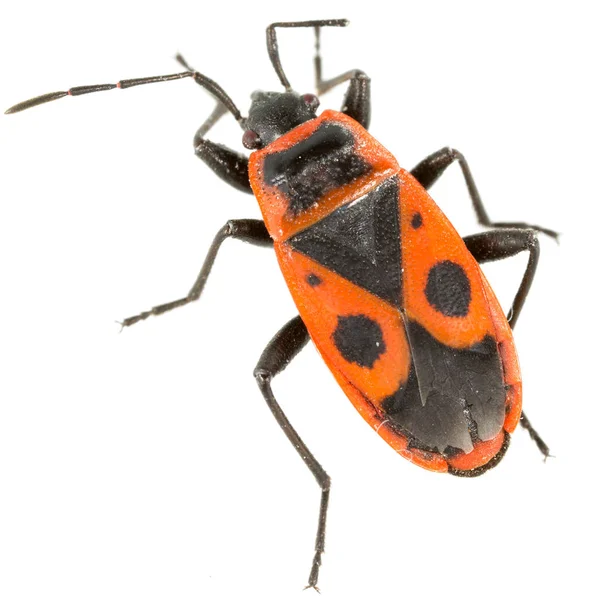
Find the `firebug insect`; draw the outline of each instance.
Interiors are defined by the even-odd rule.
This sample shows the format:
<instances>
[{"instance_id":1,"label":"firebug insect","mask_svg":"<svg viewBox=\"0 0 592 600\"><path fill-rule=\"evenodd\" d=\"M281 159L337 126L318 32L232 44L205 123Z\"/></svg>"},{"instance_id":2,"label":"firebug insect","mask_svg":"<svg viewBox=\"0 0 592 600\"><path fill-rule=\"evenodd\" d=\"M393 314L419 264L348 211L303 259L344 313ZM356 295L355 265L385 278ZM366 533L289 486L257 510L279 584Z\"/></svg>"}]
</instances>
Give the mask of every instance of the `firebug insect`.
<instances>
[{"instance_id":1,"label":"firebug insect","mask_svg":"<svg viewBox=\"0 0 592 600\"><path fill-rule=\"evenodd\" d=\"M229 220L217 233L198 276L187 296L123 320L124 328L199 299L223 241L230 238L275 249L279 263L300 315L288 322L268 344L253 374L271 411L322 490L314 556L307 586L316 588L323 550L331 479L287 419L272 390L271 381L311 339L355 408L387 443L408 460L428 470L468 477L480 475L500 462L519 421L546 458L550 451L522 411L521 379L512 333L535 275L539 254L537 231L557 238L554 231L525 223L491 222L463 154L448 147L431 154L408 173L367 131L370 121L370 79L362 70L351 70L330 79L323 79L320 49L321 27L344 27L346 19L274 23L267 28L267 46L270 59L285 92L255 91L247 118L216 82L191 68L179 54L177 58L185 70L171 75L123 80L116 84L89 85L47 94L17 104L5 112L15 113L59 98L190 77L217 99L215 110L194 135L195 153L224 181L244 192L256 195L264 220ZM478 221L492 230L461 238L427 192L449 166L459 162ZM294 93L283 69L278 51L277 28L313 28L316 39L315 71L317 95ZM528 263L507 319L478 264L515 256L524 251L529 253ZM253 151L249 158L205 137L214 124L228 111L243 129L242 145ZM317 116L318 96L347 81L348 85L341 111L327 110Z\"/></svg>"}]
</instances>

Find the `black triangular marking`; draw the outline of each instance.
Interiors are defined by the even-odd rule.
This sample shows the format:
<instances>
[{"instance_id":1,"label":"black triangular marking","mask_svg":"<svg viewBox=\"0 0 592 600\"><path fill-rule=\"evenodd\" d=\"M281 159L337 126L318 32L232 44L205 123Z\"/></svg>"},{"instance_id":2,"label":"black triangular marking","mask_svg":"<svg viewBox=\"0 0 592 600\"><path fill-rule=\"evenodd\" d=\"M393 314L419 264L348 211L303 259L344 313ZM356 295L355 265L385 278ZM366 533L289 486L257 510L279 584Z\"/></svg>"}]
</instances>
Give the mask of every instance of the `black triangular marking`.
<instances>
[{"instance_id":1,"label":"black triangular marking","mask_svg":"<svg viewBox=\"0 0 592 600\"><path fill-rule=\"evenodd\" d=\"M401 308L402 282L399 217L399 178L395 176L384 181L367 194L351 203L341 207L314 225L290 238L288 242L294 249L304 254L361 287L396 306Z\"/></svg>"},{"instance_id":2,"label":"black triangular marking","mask_svg":"<svg viewBox=\"0 0 592 600\"><path fill-rule=\"evenodd\" d=\"M376 265L375 230L372 215L374 208L372 198L364 197L359 201L355 201L350 204L339 209L324 219L319 225L326 235L335 240L340 240L352 250L358 253L365 259Z\"/></svg>"}]
</instances>

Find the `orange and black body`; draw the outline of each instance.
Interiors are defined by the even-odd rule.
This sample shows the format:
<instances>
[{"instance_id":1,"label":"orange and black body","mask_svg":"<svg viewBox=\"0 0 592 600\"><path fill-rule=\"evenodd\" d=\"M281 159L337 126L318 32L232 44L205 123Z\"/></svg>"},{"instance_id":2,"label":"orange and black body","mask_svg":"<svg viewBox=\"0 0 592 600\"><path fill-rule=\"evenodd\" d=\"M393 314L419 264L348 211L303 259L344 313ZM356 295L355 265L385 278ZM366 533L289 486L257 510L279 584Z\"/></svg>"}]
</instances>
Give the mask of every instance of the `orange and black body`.
<instances>
[{"instance_id":1,"label":"orange and black body","mask_svg":"<svg viewBox=\"0 0 592 600\"><path fill-rule=\"evenodd\" d=\"M422 187L358 122L338 112L328 110L251 155L248 173L284 275L309 334L331 371L360 414L395 450L414 463L431 470L474 475L495 464L507 448L507 436L516 428L521 412L521 380L511 332L501 309L478 265L451 224Z\"/></svg>"},{"instance_id":2,"label":"orange and black body","mask_svg":"<svg viewBox=\"0 0 592 600\"><path fill-rule=\"evenodd\" d=\"M497 464L507 450L510 435L521 422L546 458L550 451L522 412L522 384L512 333L534 277L539 254L537 231L556 237L552 230L523 223L492 222L488 217L465 158L457 151L446 147L430 155L409 172L401 168L395 158L367 132L370 120L370 78L356 69L325 81L321 75L320 28L347 25L346 20L275 23L267 28L268 54L285 92L255 92L246 118L218 84L190 67L181 56L177 57L185 72L75 88L40 96L13 106L6 113L14 113L64 97L186 78L209 90L219 104L193 137L195 154L223 180L239 190L256 196L264 220L232 219L217 233L194 285L186 296L124 320L125 327L199 299L222 243L229 238L274 249L299 314L278 331L261 356L253 374L272 413L321 488L321 502L309 586L316 587L323 550L331 479L284 414L271 388L271 381L311 339L357 411L393 449L410 461L428 470L464 476L479 475ZM327 110L317 116L318 96L294 93L280 63L276 29L308 26L315 29L317 53L315 57L316 85L319 96L340 83L348 83L341 112ZM491 230L462 239L426 191L453 162L460 165L477 218ZM524 251L530 253L526 269L507 320L478 263L503 259ZM248 157L204 137L224 112L229 112L243 129L243 145L254 152Z\"/></svg>"}]
</instances>

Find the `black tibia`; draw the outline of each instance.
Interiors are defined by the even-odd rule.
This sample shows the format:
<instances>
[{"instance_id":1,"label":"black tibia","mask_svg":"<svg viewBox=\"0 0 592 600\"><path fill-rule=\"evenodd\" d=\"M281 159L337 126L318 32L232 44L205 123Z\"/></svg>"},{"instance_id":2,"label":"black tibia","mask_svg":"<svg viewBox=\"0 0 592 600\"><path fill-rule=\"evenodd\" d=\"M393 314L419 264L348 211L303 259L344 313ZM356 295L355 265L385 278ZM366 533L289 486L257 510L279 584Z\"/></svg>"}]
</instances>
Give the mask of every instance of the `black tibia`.
<instances>
[{"instance_id":1,"label":"black tibia","mask_svg":"<svg viewBox=\"0 0 592 600\"><path fill-rule=\"evenodd\" d=\"M479 263L483 263L510 257L522 251L529 250L529 258L524 275L508 315L508 321L511 327L514 328L534 278L539 257L539 245L536 232L531 229L500 229L474 235L463 238L470 252ZM523 411L520 421L521 425L527 430L539 449L546 459L550 455L548 446L532 426Z\"/></svg>"},{"instance_id":2,"label":"black tibia","mask_svg":"<svg viewBox=\"0 0 592 600\"><path fill-rule=\"evenodd\" d=\"M283 370L306 344L309 340L309 336L301 317L296 317L287 323L274 337L265 349L255 369L254 374L260 389L273 415L284 432L315 478L322 491L313 562L309 576L307 587L312 587L316 589L321 561L321 556L324 551L327 513L330 487L330 478L294 429L276 400L271 388L271 379Z\"/></svg>"},{"instance_id":3,"label":"black tibia","mask_svg":"<svg viewBox=\"0 0 592 600\"><path fill-rule=\"evenodd\" d=\"M457 150L445 147L424 159L412 169L411 173L425 189L429 189L452 163L458 161L461 168L478 221L482 225L490 227L499 228L533 229L556 239L558 238L558 233L550 229L521 222L492 222L486 211L465 157Z\"/></svg>"},{"instance_id":4,"label":"black tibia","mask_svg":"<svg viewBox=\"0 0 592 600\"><path fill-rule=\"evenodd\" d=\"M242 219L240 220L229 220L219 231L216 235L197 278L187 296L178 300L157 306L148 311L143 312L135 316L127 318L121 323L123 327L132 325L151 316L156 316L199 299L211 270L221 245L228 238L234 238L254 245L270 247L274 244L262 220Z\"/></svg>"},{"instance_id":5,"label":"black tibia","mask_svg":"<svg viewBox=\"0 0 592 600\"><path fill-rule=\"evenodd\" d=\"M533 281L539 257L539 243L535 232L531 229L499 229L491 231L465 237L464 241L468 249L478 262L483 263L511 257L522 251L529 251L529 258L524 275L507 318L510 326L514 327L521 311Z\"/></svg>"},{"instance_id":6,"label":"black tibia","mask_svg":"<svg viewBox=\"0 0 592 600\"><path fill-rule=\"evenodd\" d=\"M248 172L248 158L244 155L219 144L203 138L227 111L228 107L218 98L217 103L211 114L198 129L193 140L194 150L197 157L204 161L209 168L224 181L240 191L253 194L249 181ZM190 72L195 72L180 53L174 58ZM243 121L241 117L239 124Z\"/></svg>"},{"instance_id":7,"label":"black tibia","mask_svg":"<svg viewBox=\"0 0 592 600\"><path fill-rule=\"evenodd\" d=\"M369 128L371 113L371 92L370 79L363 71L355 69L346 72L338 76L327 80L323 80L322 75L322 60L320 52L320 27L315 27L316 49L314 60L315 70L315 79L318 96L325 93L341 83L346 81L350 82L343 101L341 112L349 116L360 123L365 129Z\"/></svg>"},{"instance_id":8,"label":"black tibia","mask_svg":"<svg viewBox=\"0 0 592 600\"><path fill-rule=\"evenodd\" d=\"M537 432L532 426L529 420L523 411L520 420L520 424L527 430L531 438L535 443L540 451L543 455L546 460L550 455L551 457L549 448Z\"/></svg>"}]
</instances>

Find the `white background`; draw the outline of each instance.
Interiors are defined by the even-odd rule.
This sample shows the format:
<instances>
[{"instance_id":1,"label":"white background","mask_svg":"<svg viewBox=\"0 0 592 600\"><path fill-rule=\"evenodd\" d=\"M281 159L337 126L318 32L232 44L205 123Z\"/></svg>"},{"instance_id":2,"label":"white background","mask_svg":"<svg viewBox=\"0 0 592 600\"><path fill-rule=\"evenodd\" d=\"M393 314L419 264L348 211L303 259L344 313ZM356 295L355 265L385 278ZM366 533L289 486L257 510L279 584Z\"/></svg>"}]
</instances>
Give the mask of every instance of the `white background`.
<instances>
[{"instance_id":1,"label":"white background","mask_svg":"<svg viewBox=\"0 0 592 600\"><path fill-rule=\"evenodd\" d=\"M63 100L0 120L1 365L0 390L0 599L316 598L314 591L302 592L311 562L319 496L316 484L271 417L251 375L263 347L295 311L272 252L231 241L223 248L200 303L142 323L120 334L115 321L187 293L216 231L229 218L258 217L255 200L226 186L193 156L191 138L213 101L189 79L184 81ZM274 20L348 17L351 27L322 33L327 75L358 66L373 77L373 133L408 168L436 149L451 144L467 156L491 216L500 220L528 220L563 232L560 246L542 237L540 267L515 335L523 369L525 410L556 456L545 464L523 430L517 431L502 465L479 479L465 480L426 472L402 460L358 417L313 348L309 346L276 381L275 392L298 430L333 478L326 552L319 582L324 598L588 598L591 422L589 290L590 149L589 28L584 3L508 2L392 2L387 13L374 2L277 3L115 2L74 3L11 3L0 24L1 107L67 87L178 71L172 56L181 50L192 65L218 81L246 113L252 89L280 89L265 52L265 27ZM285 69L297 90L312 91L313 34L309 31L279 31ZM463 234L478 230L459 168L453 167L432 190L435 197ZM519 282L526 256L486 269L506 308ZM228 116L211 137L240 149L240 130ZM339 107L342 89L324 99L323 107Z\"/></svg>"}]
</instances>

